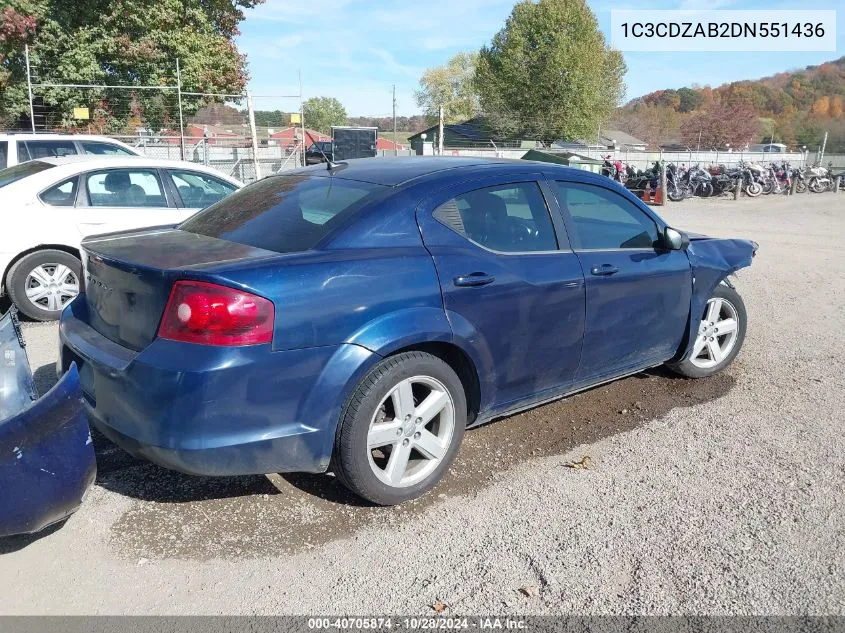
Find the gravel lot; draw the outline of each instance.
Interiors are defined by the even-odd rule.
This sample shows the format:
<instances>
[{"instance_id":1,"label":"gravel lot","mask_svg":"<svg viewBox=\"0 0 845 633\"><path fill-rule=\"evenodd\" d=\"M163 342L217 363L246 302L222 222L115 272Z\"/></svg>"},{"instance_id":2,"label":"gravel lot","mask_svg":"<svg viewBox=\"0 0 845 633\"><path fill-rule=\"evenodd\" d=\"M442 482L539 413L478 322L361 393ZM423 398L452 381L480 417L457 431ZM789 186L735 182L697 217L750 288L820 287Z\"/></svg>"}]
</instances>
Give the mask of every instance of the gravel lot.
<instances>
[{"instance_id":1,"label":"gravel lot","mask_svg":"<svg viewBox=\"0 0 845 633\"><path fill-rule=\"evenodd\" d=\"M746 299L750 322L744 350L726 374L702 381L681 380L659 371L636 376L469 432L453 473L425 499L393 510L361 506L328 477L282 476L206 479L179 475L136 461L98 437L99 479L80 511L59 529L40 537L0 540L0 614L155 613L426 613L437 599L449 605L445 613L845 614L845 341L845 261L841 254L845 225L845 196L825 194L732 201L686 201L662 211L679 228L716 235L753 238L762 245L753 267L742 272L736 285ZM57 328L51 324L25 324L28 351L41 390L53 383ZM565 468L587 454L593 461L589 470Z\"/></svg>"}]
</instances>

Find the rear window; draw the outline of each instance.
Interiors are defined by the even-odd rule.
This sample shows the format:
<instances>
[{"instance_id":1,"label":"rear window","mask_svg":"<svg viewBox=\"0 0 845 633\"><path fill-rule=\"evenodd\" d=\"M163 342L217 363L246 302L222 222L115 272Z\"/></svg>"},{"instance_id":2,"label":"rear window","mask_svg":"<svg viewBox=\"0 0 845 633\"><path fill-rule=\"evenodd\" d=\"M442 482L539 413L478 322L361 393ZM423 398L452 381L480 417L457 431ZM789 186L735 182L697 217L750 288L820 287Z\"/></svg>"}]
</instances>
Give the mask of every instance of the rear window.
<instances>
[{"instance_id":1,"label":"rear window","mask_svg":"<svg viewBox=\"0 0 845 633\"><path fill-rule=\"evenodd\" d=\"M380 185L328 177L303 176L279 176L267 178L245 187L195 215L178 227L182 230L281 253L305 251L311 249L322 239L386 188Z\"/></svg>"},{"instance_id":2,"label":"rear window","mask_svg":"<svg viewBox=\"0 0 845 633\"><path fill-rule=\"evenodd\" d=\"M43 171L51 168L55 165L39 161L30 161L0 170L0 188L4 187L26 177Z\"/></svg>"}]
</instances>

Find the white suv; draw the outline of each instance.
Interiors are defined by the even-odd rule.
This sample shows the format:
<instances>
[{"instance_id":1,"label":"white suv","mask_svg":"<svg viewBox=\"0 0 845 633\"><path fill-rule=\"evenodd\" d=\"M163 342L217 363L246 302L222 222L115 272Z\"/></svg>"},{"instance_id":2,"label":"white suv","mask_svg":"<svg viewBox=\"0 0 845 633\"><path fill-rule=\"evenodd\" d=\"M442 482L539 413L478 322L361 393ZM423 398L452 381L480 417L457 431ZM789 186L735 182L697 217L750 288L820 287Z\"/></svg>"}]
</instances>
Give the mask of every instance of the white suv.
<instances>
[{"instance_id":1,"label":"white suv","mask_svg":"<svg viewBox=\"0 0 845 633\"><path fill-rule=\"evenodd\" d=\"M90 135L43 134L26 133L1 133L0 138L0 170L26 161L43 158L53 158L79 154L102 155L142 155L139 151L125 144L107 137Z\"/></svg>"}]
</instances>

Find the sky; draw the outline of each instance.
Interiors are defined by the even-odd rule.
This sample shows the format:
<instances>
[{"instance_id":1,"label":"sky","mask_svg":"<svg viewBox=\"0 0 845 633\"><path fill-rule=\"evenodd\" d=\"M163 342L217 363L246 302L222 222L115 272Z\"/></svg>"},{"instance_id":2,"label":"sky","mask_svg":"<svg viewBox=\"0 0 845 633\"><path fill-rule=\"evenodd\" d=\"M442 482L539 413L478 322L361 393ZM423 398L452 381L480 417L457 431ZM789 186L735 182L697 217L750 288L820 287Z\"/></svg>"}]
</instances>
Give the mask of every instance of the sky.
<instances>
[{"instance_id":1,"label":"sky","mask_svg":"<svg viewBox=\"0 0 845 633\"><path fill-rule=\"evenodd\" d=\"M255 110L298 110L298 98L281 95L298 95L300 74L303 97L326 96L339 98L350 116L389 116L392 112L392 86L396 85L397 115L419 114L413 95L424 69L444 64L456 52L479 50L504 25L515 0L313 0L309 1L267 0L264 4L247 12L236 44L247 56ZM735 80L757 78L835 59L845 54L845 10L837 13L837 52L741 53L671 53L649 52L626 53L626 101L658 89L677 88L694 84L715 86ZM797 9L794 2L773 0L653 0L632 4L587 0L608 38L611 8L666 9ZM801 2L801 9L831 9L835 2Z\"/></svg>"}]
</instances>

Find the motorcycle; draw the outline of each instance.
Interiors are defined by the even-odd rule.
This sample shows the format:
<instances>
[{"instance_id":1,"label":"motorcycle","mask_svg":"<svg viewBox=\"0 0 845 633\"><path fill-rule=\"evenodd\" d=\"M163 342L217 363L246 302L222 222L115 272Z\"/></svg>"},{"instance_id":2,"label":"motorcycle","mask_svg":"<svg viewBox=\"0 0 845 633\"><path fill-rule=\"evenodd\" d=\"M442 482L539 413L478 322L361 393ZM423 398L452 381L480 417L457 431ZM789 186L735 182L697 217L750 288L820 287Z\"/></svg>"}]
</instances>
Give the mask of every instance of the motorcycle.
<instances>
[{"instance_id":1,"label":"motorcycle","mask_svg":"<svg viewBox=\"0 0 845 633\"><path fill-rule=\"evenodd\" d=\"M682 166L680 170L675 165L670 165L667 171L667 194L671 201L679 201L691 196L710 197L714 192L711 173L697 165L687 170Z\"/></svg>"},{"instance_id":2,"label":"motorcycle","mask_svg":"<svg viewBox=\"0 0 845 633\"><path fill-rule=\"evenodd\" d=\"M731 174L734 179L738 178L742 178L742 188L746 195L750 197L759 197L763 192L763 186L761 182L762 169L759 165L746 163L744 161L740 161L737 168Z\"/></svg>"},{"instance_id":3,"label":"motorcycle","mask_svg":"<svg viewBox=\"0 0 845 633\"><path fill-rule=\"evenodd\" d=\"M651 169L645 170L635 170L632 166L628 165L626 169L626 174L625 187L630 190L635 191L644 191L647 187L655 191L659 185L660 162L656 161Z\"/></svg>"},{"instance_id":4,"label":"motorcycle","mask_svg":"<svg viewBox=\"0 0 845 633\"><path fill-rule=\"evenodd\" d=\"M806 171L805 175L808 179L808 187L811 192L816 193L821 193L832 188L832 181L830 169L819 165L815 165Z\"/></svg>"}]
</instances>

